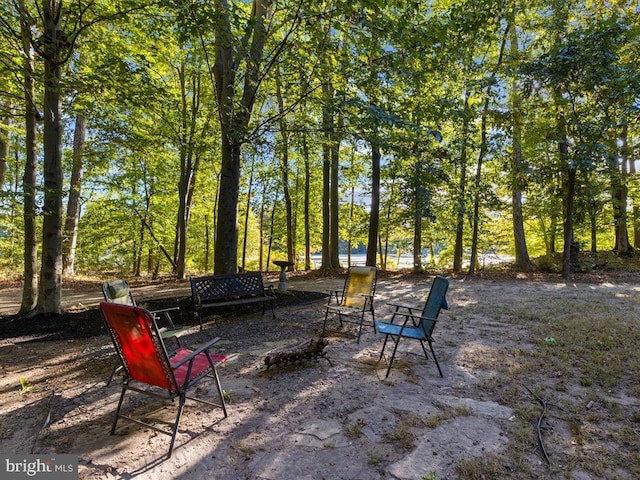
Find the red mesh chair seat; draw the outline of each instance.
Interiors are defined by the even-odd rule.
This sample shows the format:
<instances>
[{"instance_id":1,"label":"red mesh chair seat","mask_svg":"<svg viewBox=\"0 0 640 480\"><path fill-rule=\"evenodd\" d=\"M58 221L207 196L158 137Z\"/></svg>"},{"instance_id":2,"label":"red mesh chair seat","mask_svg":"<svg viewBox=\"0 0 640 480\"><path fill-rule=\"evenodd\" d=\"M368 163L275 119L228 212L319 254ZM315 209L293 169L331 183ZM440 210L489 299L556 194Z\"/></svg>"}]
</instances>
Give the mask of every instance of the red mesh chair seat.
<instances>
[{"instance_id":1,"label":"red mesh chair seat","mask_svg":"<svg viewBox=\"0 0 640 480\"><path fill-rule=\"evenodd\" d=\"M204 353L197 356L194 360L189 380L193 382L204 373L208 371L210 367L209 360ZM188 364L183 364L174 369L174 376L178 385L184 385L188 372ZM178 364L182 360L192 354L191 350L184 348L180 348L171 356L170 361L172 365ZM211 358L216 365L225 361L226 361L227 357L221 354L211 354Z\"/></svg>"}]
</instances>

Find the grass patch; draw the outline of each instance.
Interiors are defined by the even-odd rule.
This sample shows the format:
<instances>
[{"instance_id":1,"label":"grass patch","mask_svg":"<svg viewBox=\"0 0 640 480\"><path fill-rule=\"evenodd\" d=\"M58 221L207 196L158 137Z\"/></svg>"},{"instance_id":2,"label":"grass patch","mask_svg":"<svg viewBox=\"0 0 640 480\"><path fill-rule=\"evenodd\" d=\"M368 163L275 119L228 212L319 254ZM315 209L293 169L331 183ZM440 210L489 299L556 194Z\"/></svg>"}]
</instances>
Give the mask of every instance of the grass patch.
<instances>
[{"instance_id":1,"label":"grass patch","mask_svg":"<svg viewBox=\"0 0 640 480\"><path fill-rule=\"evenodd\" d=\"M598 285L592 289L587 286L560 282L538 286L527 283L517 301L504 302L497 310L495 305L473 304L473 316L505 325L510 336L521 342L506 349L501 341L488 342L487 328L481 328L485 334L479 342L467 343L459 356L482 379L477 385L478 390L491 399L512 408L518 421L509 425L507 448L497 465L494 456L466 459L460 465L459 478L523 478L539 467L532 462L532 455L539 457L535 426L542 409L538 401L529 394L528 389L546 401L548 407L543 424L542 436L552 463L552 469L559 477L569 478L573 469L587 471L596 479L622 468L634 474L640 468L633 456L637 447L637 424L640 420L637 408L628 409L626 399L639 396L640 334L638 323L640 308L640 290L633 284L625 291L616 286ZM429 419L429 426L438 426L439 418Z\"/></svg>"},{"instance_id":2,"label":"grass patch","mask_svg":"<svg viewBox=\"0 0 640 480\"><path fill-rule=\"evenodd\" d=\"M461 407L459 408L449 408L439 413L434 415L429 415L426 419L422 420L424 425L429 428L435 428L441 425L445 421L450 419L459 417L464 416L470 416L474 413L467 407Z\"/></svg>"},{"instance_id":3,"label":"grass patch","mask_svg":"<svg viewBox=\"0 0 640 480\"><path fill-rule=\"evenodd\" d=\"M386 435L387 439L407 451L413 449L415 445L415 435L411 428L416 426L415 419L412 415L410 418L402 418L397 422L394 430Z\"/></svg>"},{"instance_id":4,"label":"grass patch","mask_svg":"<svg viewBox=\"0 0 640 480\"><path fill-rule=\"evenodd\" d=\"M349 427L347 431L347 435L351 438L359 438L362 434L362 430L367 424L367 422L363 420L358 420L355 422L350 426Z\"/></svg>"},{"instance_id":5,"label":"grass patch","mask_svg":"<svg viewBox=\"0 0 640 480\"><path fill-rule=\"evenodd\" d=\"M505 465L505 459L500 456L492 454L488 454L481 457L474 457L462 459L458 465L456 470L460 478L467 480L481 480L503 478L508 474Z\"/></svg>"}]
</instances>

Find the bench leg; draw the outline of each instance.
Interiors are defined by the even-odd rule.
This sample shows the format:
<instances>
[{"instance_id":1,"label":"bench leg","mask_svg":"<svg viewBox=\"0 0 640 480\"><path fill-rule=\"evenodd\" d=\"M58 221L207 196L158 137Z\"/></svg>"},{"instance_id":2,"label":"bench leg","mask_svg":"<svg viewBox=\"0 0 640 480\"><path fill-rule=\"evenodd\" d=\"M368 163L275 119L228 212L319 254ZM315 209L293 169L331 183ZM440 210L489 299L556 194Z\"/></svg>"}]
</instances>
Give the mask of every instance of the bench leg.
<instances>
[{"instance_id":1,"label":"bench leg","mask_svg":"<svg viewBox=\"0 0 640 480\"><path fill-rule=\"evenodd\" d=\"M276 318L274 306L274 302L272 299L270 302L270 306L272 313L272 319L274 319ZM263 317L266 311L266 302L262 302L263 307L262 312Z\"/></svg>"},{"instance_id":2,"label":"bench leg","mask_svg":"<svg viewBox=\"0 0 640 480\"><path fill-rule=\"evenodd\" d=\"M200 332L203 328L203 324L202 319L200 312L201 311L195 311L194 314L193 324L195 327L196 321L196 319L199 323L200 329Z\"/></svg>"}]
</instances>

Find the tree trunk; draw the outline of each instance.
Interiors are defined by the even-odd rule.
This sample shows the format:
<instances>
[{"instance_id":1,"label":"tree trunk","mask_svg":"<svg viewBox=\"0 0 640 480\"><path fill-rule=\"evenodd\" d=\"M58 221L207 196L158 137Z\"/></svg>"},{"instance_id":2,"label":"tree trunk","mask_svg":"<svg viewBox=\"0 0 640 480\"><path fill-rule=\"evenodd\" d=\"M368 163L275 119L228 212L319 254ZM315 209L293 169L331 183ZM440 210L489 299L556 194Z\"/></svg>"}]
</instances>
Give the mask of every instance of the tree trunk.
<instances>
[{"instance_id":1,"label":"tree trunk","mask_svg":"<svg viewBox=\"0 0 640 480\"><path fill-rule=\"evenodd\" d=\"M221 172L217 172L215 176L216 178L216 186L214 198L214 204L212 209L213 213L212 222L213 222L212 229L213 233L212 237L212 243L209 244L214 246L212 250L211 247L207 252L207 263L205 269L206 272L210 271L209 266L209 255L212 251L215 255L215 241L217 229L217 221L219 210L218 203L219 205L220 192L220 188Z\"/></svg>"},{"instance_id":2,"label":"tree trunk","mask_svg":"<svg viewBox=\"0 0 640 480\"><path fill-rule=\"evenodd\" d=\"M4 187L6 180L7 164L7 160L9 153L9 147L10 143L9 132L12 122L12 120L9 114L5 118L0 118L0 123L3 125L0 129L0 191ZM11 107L8 102L4 106L8 112L11 108Z\"/></svg>"},{"instance_id":3,"label":"tree trunk","mask_svg":"<svg viewBox=\"0 0 640 480\"><path fill-rule=\"evenodd\" d=\"M139 231L139 238L137 244L134 243L134 252L132 274L135 277L139 277L141 274L142 252L142 243L144 235L144 228L141 223Z\"/></svg>"},{"instance_id":4,"label":"tree trunk","mask_svg":"<svg viewBox=\"0 0 640 480\"><path fill-rule=\"evenodd\" d=\"M209 271L209 266L211 239L209 223L209 216L205 214L204 218L205 224L205 249L204 270L205 272Z\"/></svg>"},{"instance_id":5,"label":"tree trunk","mask_svg":"<svg viewBox=\"0 0 640 480\"><path fill-rule=\"evenodd\" d=\"M240 62L236 56L240 50L236 48L232 28L232 14L230 6L225 2L216 2L216 34L215 38L216 58L213 70L216 84L216 94L221 130L221 174L214 254L214 274L228 274L237 272L238 251L237 210L238 206L241 168L241 147L245 139L262 72L263 53L266 37L266 21L268 0L255 0L253 6L251 24L247 31L252 37L248 44L242 86L236 85L236 69Z\"/></svg>"},{"instance_id":6,"label":"tree trunk","mask_svg":"<svg viewBox=\"0 0 640 480\"><path fill-rule=\"evenodd\" d=\"M575 199L576 179L576 168L567 164L566 177L566 196L565 211L564 234L563 263L562 274L564 279L569 279L571 276L571 254L573 239L573 220ZM563 148L563 144L561 144L559 148Z\"/></svg>"},{"instance_id":7,"label":"tree trunk","mask_svg":"<svg viewBox=\"0 0 640 480\"><path fill-rule=\"evenodd\" d=\"M638 199L636 195L632 200L633 202L632 212L633 226L633 245L635 249L640 249L640 207L638 203ZM630 158L629 161L628 166L630 177L634 178L636 175L636 170L634 158Z\"/></svg>"},{"instance_id":8,"label":"tree trunk","mask_svg":"<svg viewBox=\"0 0 640 480\"><path fill-rule=\"evenodd\" d=\"M590 223L591 243L591 247L590 251L594 254L597 253L597 213L594 211L590 211L588 216Z\"/></svg>"},{"instance_id":9,"label":"tree trunk","mask_svg":"<svg viewBox=\"0 0 640 480\"><path fill-rule=\"evenodd\" d=\"M191 79L190 92L187 87L188 83L186 76L186 65L182 64L178 72L181 89L181 108L180 112L181 122L181 128L178 138L180 157L180 177L178 185L179 204L177 213L176 232L173 262L175 266L174 272L179 280L185 277L188 230L192 200L195 188L196 176L199 164L199 156L195 152L195 143L198 114L200 110L200 77L196 74Z\"/></svg>"},{"instance_id":10,"label":"tree trunk","mask_svg":"<svg viewBox=\"0 0 640 480\"><path fill-rule=\"evenodd\" d=\"M556 247L556 239L558 231L559 216L554 214L550 219L549 234L549 247L548 254L555 254L557 250Z\"/></svg>"},{"instance_id":11,"label":"tree trunk","mask_svg":"<svg viewBox=\"0 0 640 480\"><path fill-rule=\"evenodd\" d=\"M352 264L351 260L352 242L352 237L354 216L355 196L355 186L352 184L350 191L349 222L349 226L347 236L347 265L349 269Z\"/></svg>"},{"instance_id":12,"label":"tree trunk","mask_svg":"<svg viewBox=\"0 0 640 480\"><path fill-rule=\"evenodd\" d=\"M83 158L86 134L86 120L83 115L77 113L75 123L73 149L72 172L67 205L66 218L64 229L63 242L63 272L67 275L74 275L75 254L77 242L78 228L80 213L80 202L82 182L84 163Z\"/></svg>"},{"instance_id":13,"label":"tree trunk","mask_svg":"<svg viewBox=\"0 0 640 480\"><path fill-rule=\"evenodd\" d=\"M462 268L463 248L463 240L464 222L466 210L465 202L467 175L466 171L467 165L467 150L469 131L470 116L469 109L469 94L466 90L464 96L463 117L462 140L462 146L460 156L459 182L458 197L456 215L456 233L454 249L453 272L460 272Z\"/></svg>"},{"instance_id":14,"label":"tree trunk","mask_svg":"<svg viewBox=\"0 0 640 480\"><path fill-rule=\"evenodd\" d=\"M469 278L475 276L475 267L478 261L478 249L479 213L481 190L481 175L483 163L487 148L487 117L490 98L487 91L481 118L481 140L476 169L474 188L473 220L472 227L471 254L468 274Z\"/></svg>"},{"instance_id":15,"label":"tree trunk","mask_svg":"<svg viewBox=\"0 0 640 480\"><path fill-rule=\"evenodd\" d=\"M305 271L311 270L311 258L310 245L311 241L310 224L310 192L311 170L310 154L308 148L306 136L304 136L302 140L303 143L302 148L303 151L305 176L304 179L304 242L305 246L304 261L304 267Z\"/></svg>"},{"instance_id":16,"label":"tree trunk","mask_svg":"<svg viewBox=\"0 0 640 480\"><path fill-rule=\"evenodd\" d=\"M563 250L562 273L563 278L568 279L571 277L571 251L573 240L573 219L575 195L576 177L576 168L569 161L569 150L568 141L566 133L566 121L563 113L560 110L557 117L558 149L561 163L564 167L563 194L564 192L563 207L564 220L563 224L564 240ZM555 104L559 104L557 96Z\"/></svg>"},{"instance_id":17,"label":"tree trunk","mask_svg":"<svg viewBox=\"0 0 640 480\"><path fill-rule=\"evenodd\" d=\"M336 268L340 267L339 254L339 168L339 157L340 143L337 139L337 133L332 135L333 141L331 147L331 159L330 166L331 176L330 199L330 263L332 268Z\"/></svg>"},{"instance_id":18,"label":"tree trunk","mask_svg":"<svg viewBox=\"0 0 640 480\"><path fill-rule=\"evenodd\" d=\"M413 219L414 226L413 243L413 272L422 272L422 257L421 253L422 247L422 214L424 207L424 199L423 188L421 182L422 173L421 164L421 159L418 155L416 159L414 169L414 177L413 194L414 198Z\"/></svg>"},{"instance_id":19,"label":"tree trunk","mask_svg":"<svg viewBox=\"0 0 640 480\"><path fill-rule=\"evenodd\" d=\"M377 245L379 229L380 189L381 151L377 139L373 139L371 143L372 159L372 171L371 186L372 190L370 211L369 226L366 265L375 267L377 262Z\"/></svg>"},{"instance_id":20,"label":"tree trunk","mask_svg":"<svg viewBox=\"0 0 640 480\"><path fill-rule=\"evenodd\" d=\"M474 205L473 212L473 227L469 276L473 276L475 272L475 267L478 260L478 237L480 217L479 211L481 195L481 175L483 163L485 157L488 149L487 130L487 122L489 110L493 80L497 74L497 70L502 63L507 39L509 32L508 24L503 36L499 54L495 69L492 73L485 92L485 98L481 118L481 138L480 149L478 157L475 180Z\"/></svg>"},{"instance_id":21,"label":"tree trunk","mask_svg":"<svg viewBox=\"0 0 640 480\"><path fill-rule=\"evenodd\" d=\"M37 306L38 290L37 260L36 191L37 155L36 150L36 126L37 108L35 104L34 72L33 59L31 51L31 27L23 0L20 2L21 22L21 41L22 45L25 105L25 166L23 178L24 210L23 209L24 225L24 275L22 296L20 312L24 313L32 310Z\"/></svg>"},{"instance_id":22,"label":"tree trunk","mask_svg":"<svg viewBox=\"0 0 640 480\"><path fill-rule=\"evenodd\" d=\"M391 209L393 202L394 197L395 175L392 179L386 211L385 239L384 244L384 256L382 262L382 270L386 270L387 266L389 243L390 232L391 224L390 226Z\"/></svg>"},{"instance_id":23,"label":"tree trunk","mask_svg":"<svg viewBox=\"0 0 640 480\"><path fill-rule=\"evenodd\" d=\"M60 17L62 4L54 0L44 0L43 5L43 21L44 33L42 38L46 44L42 47L44 66L44 190L42 261L38 306L44 313L60 313L61 309L62 238L62 200L63 194L62 145L63 125L61 111L61 46L65 40L61 28Z\"/></svg>"},{"instance_id":24,"label":"tree trunk","mask_svg":"<svg viewBox=\"0 0 640 480\"><path fill-rule=\"evenodd\" d=\"M332 125L331 96L332 88L330 83L326 82L323 85L323 97L324 101L322 109L322 120L324 140L322 147L323 169L323 182L322 205L323 222L322 235L322 256L321 269L328 269L332 267L331 262L330 250L331 240L330 234L331 216L330 208L331 204L331 134Z\"/></svg>"},{"instance_id":25,"label":"tree trunk","mask_svg":"<svg viewBox=\"0 0 640 480\"><path fill-rule=\"evenodd\" d=\"M325 143L322 148L323 164L323 179L322 202L322 221L323 225L322 232L322 252L321 269L327 269L331 268L330 253L330 192L331 178L330 174L331 170L330 165L330 154L331 150L329 146Z\"/></svg>"},{"instance_id":26,"label":"tree trunk","mask_svg":"<svg viewBox=\"0 0 640 480\"><path fill-rule=\"evenodd\" d=\"M556 133L559 161L563 177L562 181L563 203L563 235L564 243L563 247L562 274L563 278L570 279L571 275L571 254L573 239L573 222L576 182L576 166L570 161L566 114L564 109L565 99L560 85L556 82L553 86L553 99L556 110ZM555 0L551 3L554 44L558 47L562 45L567 26L568 18L567 3L559 0Z\"/></svg>"},{"instance_id":27,"label":"tree trunk","mask_svg":"<svg viewBox=\"0 0 640 480\"><path fill-rule=\"evenodd\" d=\"M240 144L230 144L224 140L228 135L226 130L223 134L222 151L222 169L220 181L220 191L218 207L218 219L214 249L214 275L236 273L237 267L238 234L237 221L237 211L239 196L240 174Z\"/></svg>"},{"instance_id":28,"label":"tree trunk","mask_svg":"<svg viewBox=\"0 0 640 480\"><path fill-rule=\"evenodd\" d=\"M522 98L517 80L513 79L511 83L511 91L512 144L511 165L512 209L512 217L515 253L515 267L521 270L527 270L531 267L531 263L527 248L522 207L522 190L525 178L522 154ZM515 23L515 14L511 19L510 37L511 43L510 52L512 60L516 61L519 51L517 30Z\"/></svg>"},{"instance_id":29,"label":"tree trunk","mask_svg":"<svg viewBox=\"0 0 640 480\"><path fill-rule=\"evenodd\" d=\"M265 234L266 212L266 203L268 187L268 181L265 179L263 186L261 198L261 204L259 216L259 271L264 271L264 256Z\"/></svg>"},{"instance_id":30,"label":"tree trunk","mask_svg":"<svg viewBox=\"0 0 640 480\"><path fill-rule=\"evenodd\" d=\"M288 152L289 144L288 127L285 118L285 111L280 74L279 70L276 70L276 94L280 117L280 145L281 167L281 175L285 204L286 228L287 261L295 264L294 245L295 234L293 220L293 210L289 182L289 161Z\"/></svg>"},{"instance_id":31,"label":"tree trunk","mask_svg":"<svg viewBox=\"0 0 640 480\"><path fill-rule=\"evenodd\" d=\"M334 89L330 82L324 82L323 87L323 94L322 121L324 138L322 156L323 154L323 221L322 244L322 264L321 268L326 269L336 268L340 267L339 258L339 187L338 183L339 175L339 152L340 144L339 135L336 131L333 102L334 98Z\"/></svg>"},{"instance_id":32,"label":"tree trunk","mask_svg":"<svg viewBox=\"0 0 640 480\"><path fill-rule=\"evenodd\" d=\"M242 261L241 263L242 271L246 271L246 258L247 244L249 223L250 211L251 207L252 189L254 177L255 159L255 155L252 159L249 182L246 202L245 209L244 228L243 232L242 253Z\"/></svg>"},{"instance_id":33,"label":"tree trunk","mask_svg":"<svg viewBox=\"0 0 640 480\"><path fill-rule=\"evenodd\" d=\"M274 223L276 208L278 200L278 194L276 194L271 211L270 218L270 222L269 239L267 252L266 265L265 271L269 273L269 267L271 255L272 246L273 242Z\"/></svg>"},{"instance_id":34,"label":"tree trunk","mask_svg":"<svg viewBox=\"0 0 640 480\"><path fill-rule=\"evenodd\" d=\"M615 251L617 255L623 256L627 256L631 254L632 250L629 239L627 224L627 188L626 184L628 173L627 167L629 159L629 153L627 127L624 125L620 138L620 147L619 151L621 160L618 165L617 155L612 155L611 161L612 196L614 216L615 234ZM615 144L612 149L616 151Z\"/></svg>"}]
</instances>

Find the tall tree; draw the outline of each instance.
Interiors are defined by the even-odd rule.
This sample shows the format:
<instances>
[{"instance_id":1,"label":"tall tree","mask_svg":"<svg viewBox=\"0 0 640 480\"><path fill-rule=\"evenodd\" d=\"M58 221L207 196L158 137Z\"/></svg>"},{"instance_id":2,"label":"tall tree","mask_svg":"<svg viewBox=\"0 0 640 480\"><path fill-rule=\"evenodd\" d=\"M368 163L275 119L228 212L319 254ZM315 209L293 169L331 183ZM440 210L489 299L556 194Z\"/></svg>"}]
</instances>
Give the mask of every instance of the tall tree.
<instances>
[{"instance_id":1,"label":"tall tree","mask_svg":"<svg viewBox=\"0 0 640 480\"><path fill-rule=\"evenodd\" d=\"M191 214L191 210L202 153L202 140L209 130L211 113L202 120L203 98L201 75L197 68L183 60L180 65L175 69L179 83L179 126L176 137L180 159L180 173L178 185L178 207L176 227L175 252L175 271L177 278L185 278L188 234L188 228ZM191 62L196 63L198 59L191 59Z\"/></svg>"},{"instance_id":2,"label":"tall tree","mask_svg":"<svg viewBox=\"0 0 640 480\"><path fill-rule=\"evenodd\" d=\"M381 158L382 156L377 138L374 136L371 141L371 163L372 167L371 174L371 203L370 208L369 221L366 266L376 266L377 262L377 246L379 235L380 194L381 168Z\"/></svg>"},{"instance_id":3,"label":"tall tree","mask_svg":"<svg viewBox=\"0 0 640 480\"><path fill-rule=\"evenodd\" d=\"M25 114L25 166L23 180L24 203L23 207L24 227L24 274L22 298L20 312L28 312L37 306L38 289L37 262L36 191L37 162L36 141L38 110L35 101L35 79L34 62L31 45L33 41L31 31L32 20L26 8L24 0L20 0L18 9L20 21L21 43L21 50L23 61L23 79Z\"/></svg>"},{"instance_id":4,"label":"tall tree","mask_svg":"<svg viewBox=\"0 0 640 480\"><path fill-rule=\"evenodd\" d=\"M63 125L62 114L62 66L68 59L70 53L67 33L62 29L63 2L59 0L42 0L42 19L43 34L38 40L36 51L44 63L44 160L43 164L44 194L42 237L42 261L38 307L45 312L59 312L61 307L62 239L63 191L62 146Z\"/></svg>"},{"instance_id":5,"label":"tall tree","mask_svg":"<svg viewBox=\"0 0 640 480\"><path fill-rule=\"evenodd\" d=\"M275 72L276 92L277 104L279 112L279 124L280 128L279 137L279 146L278 150L280 158L281 182L282 182L285 205L286 239L287 261L294 264L290 269L295 269L295 234L294 228L292 196L290 190L289 174L291 169L289 158L289 131L285 115L285 108L282 90L282 85L281 72L277 69Z\"/></svg>"},{"instance_id":6,"label":"tall tree","mask_svg":"<svg viewBox=\"0 0 640 480\"><path fill-rule=\"evenodd\" d=\"M23 9L29 28L34 28L40 32L39 38L31 38L31 46L43 64L43 82L44 88L43 111L44 120L43 143L43 186L44 190L42 236L42 257L38 299L36 309L45 312L59 312L61 307L62 248L63 208L63 157L62 143L64 126L62 111L63 79L63 67L69 60L75 51L76 43L86 29L99 22L125 15L126 11L113 11L113 5L80 2L68 5L62 0L42 0L38 10L39 18L32 17ZM129 11L142 7L134 4Z\"/></svg>"},{"instance_id":7,"label":"tall tree","mask_svg":"<svg viewBox=\"0 0 640 480\"><path fill-rule=\"evenodd\" d=\"M322 269L328 269L340 267L339 255L339 164L341 137L339 126L342 122L342 116L336 109L335 89L331 81L324 81L322 89L323 93L322 122L324 139L322 148L323 170L323 193L322 198L323 212Z\"/></svg>"},{"instance_id":8,"label":"tall tree","mask_svg":"<svg viewBox=\"0 0 640 480\"><path fill-rule=\"evenodd\" d=\"M522 149L522 123L523 119L522 100L518 79L514 76L511 81L509 87L511 118L511 141L512 145L510 171L511 181L511 205L514 243L515 259L515 267L525 271L531 267L526 240L522 202L522 195L526 177ZM517 14L516 10L518 2L514 1L509 12L510 16L508 20L510 27L509 35L510 43L510 60L517 65L519 54L519 48L518 31L516 22Z\"/></svg>"},{"instance_id":9,"label":"tall tree","mask_svg":"<svg viewBox=\"0 0 640 480\"><path fill-rule=\"evenodd\" d=\"M509 30L508 22L504 32L495 67L488 76L480 123L480 136L481 136L476 170L474 199L472 237L470 266L468 272L469 276L474 276L478 252L478 234L480 218L481 178L481 174L484 160L489 150L488 129L488 119L493 88L498 70L502 63ZM499 24L502 16L498 16L498 22Z\"/></svg>"},{"instance_id":10,"label":"tall tree","mask_svg":"<svg viewBox=\"0 0 640 480\"><path fill-rule=\"evenodd\" d=\"M12 118L9 112L10 110L10 104L7 103L4 107L0 107L0 188L3 188L6 181L7 164L7 160L9 153L10 142L9 133L12 122ZM2 113L3 109L7 112Z\"/></svg>"},{"instance_id":11,"label":"tall tree","mask_svg":"<svg viewBox=\"0 0 640 480\"><path fill-rule=\"evenodd\" d=\"M78 232L78 226L81 204L80 205L83 171L83 156L85 147L86 131L86 120L82 114L76 114L72 158L72 170L67 205L66 217L63 236L63 272L68 275L73 275L75 272L74 266Z\"/></svg>"},{"instance_id":12,"label":"tall tree","mask_svg":"<svg viewBox=\"0 0 640 480\"><path fill-rule=\"evenodd\" d=\"M469 91L465 90L463 99L462 114L461 144L460 148L458 172L459 178L455 213L456 217L453 268L453 272L460 272L462 268L464 241L464 225L467 214L466 213L467 167L468 162L470 135L470 127L472 111L469 105Z\"/></svg>"},{"instance_id":13,"label":"tall tree","mask_svg":"<svg viewBox=\"0 0 640 480\"><path fill-rule=\"evenodd\" d=\"M264 58L263 54L267 38L269 17L268 0L253 0L251 10L245 20L242 39L234 35L234 20L237 16L236 6L224 0L216 0L215 5L215 63L213 69L221 132L221 168L220 191L214 250L214 274L235 273L237 268L237 256L238 240L237 217L241 168L241 148L246 139L249 124L258 89L262 79ZM237 78L240 68L244 68L240 85Z\"/></svg>"}]
</instances>

